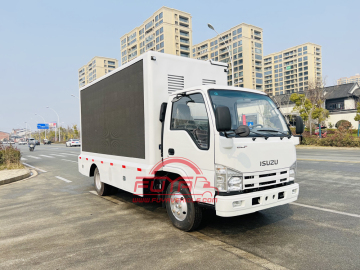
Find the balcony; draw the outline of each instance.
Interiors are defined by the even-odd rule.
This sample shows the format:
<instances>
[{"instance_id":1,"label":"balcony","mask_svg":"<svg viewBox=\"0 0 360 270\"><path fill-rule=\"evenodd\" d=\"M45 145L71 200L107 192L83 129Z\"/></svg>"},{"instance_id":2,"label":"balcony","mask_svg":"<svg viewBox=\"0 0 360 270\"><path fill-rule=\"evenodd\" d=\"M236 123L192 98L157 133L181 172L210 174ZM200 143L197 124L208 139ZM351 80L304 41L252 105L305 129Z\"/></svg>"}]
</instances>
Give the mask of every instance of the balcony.
<instances>
[{"instance_id":1,"label":"balcony","mask_svg":"<svg viewBox=\"0 0 360 270\"><path fill-rule=\"evenodd\" d=\"M180 35L182 36L189 37L189 33L187 32L180 31Z\"/></svg>"},{"instance_id":2,"label":"balcony","mask_svg":"<svg viewBox=\"0 0 360 270\"><path fill-rule=\"evenodd\" d=\"M180 50L186 51L190 51L189 47L181 46L180 45Z\"/></svg>"},{"instance_id":3,"label":"balcony","mask_svg":"<svg viewBox=\"0 0 360 270\"><path fill-rule=\"evenodd\" d=\"M182 43L189 44L190 43L189 40L180 38L180 42Z\"/></svg>"},{"instance_id":4,"label":"balcony","mask_svg":"<svg viewBox=\"0 0 360 270\"><path fill-rule=\"evenodd\" d=\"M183 22L184 23L189 24L189 19L188 18L180 17L179 16L179 21Z\"/></svg>"}]
</instances>

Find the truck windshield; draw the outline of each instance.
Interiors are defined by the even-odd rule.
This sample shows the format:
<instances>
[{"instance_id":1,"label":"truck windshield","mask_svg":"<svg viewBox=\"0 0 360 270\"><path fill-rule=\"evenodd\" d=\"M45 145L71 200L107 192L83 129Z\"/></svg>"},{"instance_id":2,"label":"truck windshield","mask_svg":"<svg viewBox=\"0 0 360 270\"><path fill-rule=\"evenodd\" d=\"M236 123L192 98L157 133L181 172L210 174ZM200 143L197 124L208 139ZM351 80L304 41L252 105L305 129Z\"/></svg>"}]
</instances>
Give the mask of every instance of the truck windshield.
<instances>
[{"instance_id":1,"label":"truck windshield","mask_svg":"<svg viewBox=\"0 0 360 270\"><path fill-rule=\"evenodd\" d=\"M288 127L284 118L272 100L267 96L250 92L227 90L208 90L214 111L219 106L227 106L230 110L232 121L232 130L236 130L241 125L248 125L251 131L249 136L279 136L290 135Z\"/></svg>"}]
</instances>

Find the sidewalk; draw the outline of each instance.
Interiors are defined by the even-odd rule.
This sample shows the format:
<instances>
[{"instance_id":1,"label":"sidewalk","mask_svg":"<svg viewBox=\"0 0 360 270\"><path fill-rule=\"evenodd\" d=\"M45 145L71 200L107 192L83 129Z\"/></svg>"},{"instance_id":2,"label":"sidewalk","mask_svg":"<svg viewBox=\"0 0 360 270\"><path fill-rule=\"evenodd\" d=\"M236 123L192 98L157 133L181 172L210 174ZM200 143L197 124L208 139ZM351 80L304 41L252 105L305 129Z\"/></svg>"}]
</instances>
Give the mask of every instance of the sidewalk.
<instances>
[{"instance_id":1,"label":"sidewalk","mask_svg":"<svg viewBox=\"0 0 360 270\"><path fill-rule=\"evenodd\" d=\"M17 181L27 178L31 176L31 173L29 169L27 168L23 169L7 170L4 170L0 171L0 186L6 184Z\"/></svg>"}]
</instances>

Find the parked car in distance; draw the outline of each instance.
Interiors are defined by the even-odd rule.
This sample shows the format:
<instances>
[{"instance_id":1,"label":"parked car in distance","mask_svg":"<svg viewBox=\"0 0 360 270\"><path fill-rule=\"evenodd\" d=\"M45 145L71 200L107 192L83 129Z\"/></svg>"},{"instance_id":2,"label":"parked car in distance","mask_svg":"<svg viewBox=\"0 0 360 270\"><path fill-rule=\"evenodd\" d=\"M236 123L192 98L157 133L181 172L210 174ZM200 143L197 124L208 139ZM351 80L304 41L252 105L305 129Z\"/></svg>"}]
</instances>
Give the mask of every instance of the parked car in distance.
<instances>
[{"instance_id":1,"label":"parked car in distance","mask_svg":"<svg viewBox=\"0 0 360 270\"><path fill-rule=\"evenodd\" d=\"M70 139L70 140L66 142L66 147L81 146L81 144L79 140L80 139Z\"/></svg>"},{"instance_id":2,"label":"parked car in distance","mask_svg":"<svg viewBox=\"0 0 360 270\"><path fill-rule=\"evenodd\" d=\"M35 145L40 145L40 141L36 140L35 141Z\"/></svg>"},{"instance_id":3,"label":"parked car in distance","mask_svg":"<svg viewBox=\"0 0 360 270\"><path fill-rule=\"evenodd\" d=\"M22 141L18 142L18 145L26 145L28 143L25 141Z\"/></svg>"},{"instance_id":4,"label":"parked car in distance","mask_svg":"<svg viewBox=\"0 0 360 270\"><path fill-rule=\"evenodd\" d=\"M51 142L52 141L45 139L44 139L43 142L44 145L49 144L50 146Z\"/></svg>"},{"instance_id":5,"label":"parked car in distance","mask_svg":"<svg viewBox=\"0 0 360 270\"><path fill-rule=\"evenodd\" d=\"M8 144L8 145L15 144L15 142L13 141L3 141L2 143L3 145Z\"/></svg>"}]
</instances>

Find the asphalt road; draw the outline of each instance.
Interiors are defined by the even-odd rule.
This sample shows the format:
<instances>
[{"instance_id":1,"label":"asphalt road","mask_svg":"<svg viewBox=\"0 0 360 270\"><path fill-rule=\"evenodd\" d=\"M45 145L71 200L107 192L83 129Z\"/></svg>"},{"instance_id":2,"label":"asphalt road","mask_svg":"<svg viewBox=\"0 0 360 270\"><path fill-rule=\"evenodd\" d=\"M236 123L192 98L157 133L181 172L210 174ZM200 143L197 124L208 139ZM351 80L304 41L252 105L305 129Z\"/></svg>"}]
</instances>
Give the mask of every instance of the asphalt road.
<instances>
[{"instance_id":1,"label":"asphalt road","mask_svg":"<svg viewBox=\"0 0 360 270\"><path fill-rule=\"evenodd\" d=\"M38 169L39 175L30 179L17 182L0 187L0 269L150 269L328 269L360 269L360 150L299 149L297 181L300 185L300 197L295 203L266 210L257 213L231 218L219 218L211 211L206 211L204 223L197 232L187 233L174 228L167 217L166 211L157 204L132 204L132 195L121 191L115 195L107 197L100 197L93 194L93 179L80 175L77 170L77 157L80 148L67 148L62 145L42 145L36 147L35 151L30 153L25 145L19 147L23 152L23 162Z\"/></svg>"}]
</instances>

